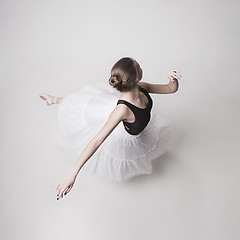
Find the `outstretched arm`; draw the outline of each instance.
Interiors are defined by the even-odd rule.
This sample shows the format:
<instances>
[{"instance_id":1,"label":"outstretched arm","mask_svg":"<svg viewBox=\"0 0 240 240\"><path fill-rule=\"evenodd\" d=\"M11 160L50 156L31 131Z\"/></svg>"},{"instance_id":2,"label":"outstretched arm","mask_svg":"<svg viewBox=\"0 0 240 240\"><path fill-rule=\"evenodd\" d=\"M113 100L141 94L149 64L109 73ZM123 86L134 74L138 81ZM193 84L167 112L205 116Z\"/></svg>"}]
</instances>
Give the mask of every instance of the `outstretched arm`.
<instances>
[{"instance_id":1,"label":"outstretched arm","mask_svg":"<svg viewBox=\"0 0 240 240\"><path fill-rule=\"evenodd\" d=\"M169 80L170 78L170 82L167 84L153 84L145 82L139 82L139 85L145 89L150 93L162 94L166 94L175 93L178 89L178 79L179 81L182 76L181 76L178 71L174 70L172 70L168 75Z\"/></svg>"},{"instance_id":2,"label":"outstretched arm","mask_svg":"<svg viewBox=\"0 0 240 240\"><path fill-rule=\"evenodd\" d=\"M113 111L111 113L107 121L103 127L98 133L88 144L75 164L73 168L74 173L77 175L80 170L84 164L94 153L115 128L126 116L127 110L126 108L121 106L122 105L117 105Z\"/></svg>"},{"instance_id":3,"label":"outstretched arm","mask_svg":"<svg viewBox=\"0 0 240 240\"><path fill-rule=\"evenodd\" d=\"M127 110L125 106L120 104L116 106L114 110L111 113L107 121L103 127L98 133L87 145L80 156L77 160L74 166L70 172L61 180L57 187L56 192L58 189L58 195L57 201L59 198L63 198L63 194L66 195L72 188L78 173L87 160L92 156L99 147L114 129L120 122L126 118Z\"/></svg>"}]
</instances>

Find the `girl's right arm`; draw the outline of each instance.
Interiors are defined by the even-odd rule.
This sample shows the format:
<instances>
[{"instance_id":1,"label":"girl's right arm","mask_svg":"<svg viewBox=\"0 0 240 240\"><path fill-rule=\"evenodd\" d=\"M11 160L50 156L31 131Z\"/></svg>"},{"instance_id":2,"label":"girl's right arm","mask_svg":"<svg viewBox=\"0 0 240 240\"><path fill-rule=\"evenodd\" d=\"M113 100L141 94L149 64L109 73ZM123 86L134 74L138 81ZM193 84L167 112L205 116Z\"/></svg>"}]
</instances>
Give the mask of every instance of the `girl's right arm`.
<instances>
[{"instance_id":1,"label":"girl's right arm","mask_svg":"<svg viewBox=\"0 0 240 240\"><path fill-rule=\"evenodd\" d=\"M58 192L57 197L57 201L59 198L63 198L63 193L64 195L67 193L72 189L73 185L78 174L80 170L83 166L95 152L120 122L125 119L128 111L126 106L121 104L116 106L114 110L111 113L107 121L103 127L98 133L87 145L74 165L71 171L61 180L56 189Z\"/></svg>"},{"instance_id":2,"label":"girl's right arm","mask_svg":"<svg viewBox=\"0 0 240 240\"><path fill-rule=\"evenodd\" d=\"M99 147L105 140L119 123L126 118L127 112L128 111L125 105L117 105L108 118L107 122L105 124L102 128L93 139L89 142L80 156L72 169L76 176L78 174L80 170L86 162L95 152Z\"/></svg>"}]
</instances>

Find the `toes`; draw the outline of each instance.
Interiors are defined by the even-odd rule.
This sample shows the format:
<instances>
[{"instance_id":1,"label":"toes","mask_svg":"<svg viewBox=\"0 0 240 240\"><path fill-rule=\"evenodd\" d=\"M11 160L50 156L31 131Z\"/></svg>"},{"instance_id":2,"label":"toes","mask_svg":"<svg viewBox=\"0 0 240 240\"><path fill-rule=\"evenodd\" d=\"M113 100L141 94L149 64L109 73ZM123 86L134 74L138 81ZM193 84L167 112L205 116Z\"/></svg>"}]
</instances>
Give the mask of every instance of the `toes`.
<instances>
[{"instance_id":1,"label":"toes","mask_svg":"<svg viewBox=\"0 0 240 240\"><path fill-rule=\"evenodd\" d=\"M46 101L46 97L45 99L44 95L40 95L40 97L41 99Z\"/></svg>"}]
</instances>

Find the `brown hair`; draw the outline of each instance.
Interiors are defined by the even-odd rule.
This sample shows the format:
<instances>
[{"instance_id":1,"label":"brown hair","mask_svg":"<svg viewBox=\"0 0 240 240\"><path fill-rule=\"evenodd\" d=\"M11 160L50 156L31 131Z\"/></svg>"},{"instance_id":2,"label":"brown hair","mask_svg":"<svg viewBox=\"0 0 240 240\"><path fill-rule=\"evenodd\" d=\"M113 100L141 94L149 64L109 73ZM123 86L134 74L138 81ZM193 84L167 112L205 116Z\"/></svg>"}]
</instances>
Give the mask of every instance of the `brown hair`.
<instances>
[{"instance_id":1,"label":"brown hair","mask_svg":"<svg viewBox=\"0 0 240 240\"><path fill-rule=\"evenodd\" d=\"M111 76L109 79L109 84L121 92L128 91L136 87L137 83L136 79L140 77L140 67L138 63L134 60L128 57L124 57L115 63L111 71Z\"/></svg>"}]
</instances>

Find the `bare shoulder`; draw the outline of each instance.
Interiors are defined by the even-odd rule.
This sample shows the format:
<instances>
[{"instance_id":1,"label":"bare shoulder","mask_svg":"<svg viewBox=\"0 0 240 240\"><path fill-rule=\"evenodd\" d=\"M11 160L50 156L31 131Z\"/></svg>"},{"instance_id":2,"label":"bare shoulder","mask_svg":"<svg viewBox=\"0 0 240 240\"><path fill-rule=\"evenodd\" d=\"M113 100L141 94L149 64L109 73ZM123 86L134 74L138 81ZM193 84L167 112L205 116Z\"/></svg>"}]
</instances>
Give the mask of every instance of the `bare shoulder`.
<instances>
[{"instance_id":1,"label":"bare shoulder","mask_svg":"<svg viewBox=\"0 0 240 240\"><path fill-rule=\"evenodd\" d=\"M118 116L121 120L123 120L127 117L126 116L128 113L129 107L128 109L127 105L123 104L118 104L114 109L112 113L113 113Z\"/></svg>"},{"instance_id":2,"label":"bare shoulder","mask_svg":"<svg viewBox=\"0 0 240 240\"><path fill-rule=\"evenodd\" d=\"M112 112L111 112L109 116L108 121L107 123L109 124L113 123L113 125L114 125L125 119L128 113L128 109L126 105L124 104L120 104L116 105Z\"/></svg>"},{"instance_id":3,"label":"bare shoulder","mask_svg":"<svg viewBox=\"0 0 240 240\"><path fill-rule=\"evenodd\" d=\"M101 144L109 135L120 122L126 118L128 111L128 109L122 104L118 104L109 115L108 119L102 128L97 134L94 138L98 143L99 144Z\"/></svg>"}]
</instances>

